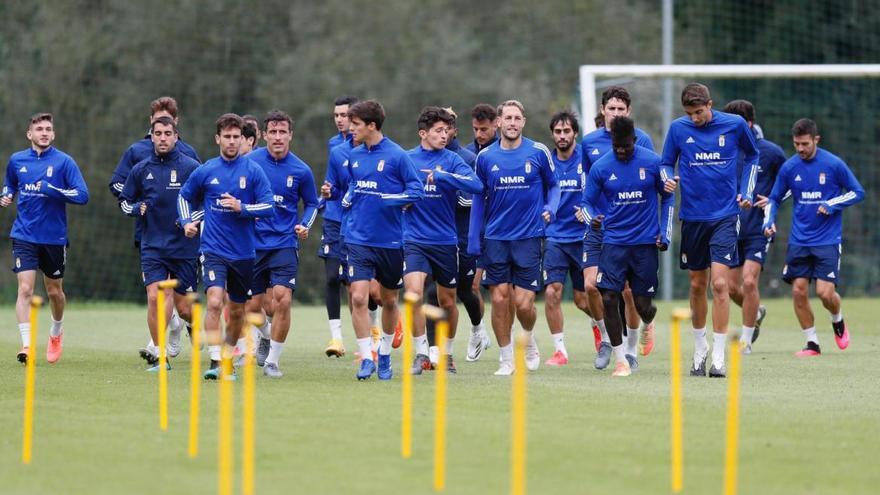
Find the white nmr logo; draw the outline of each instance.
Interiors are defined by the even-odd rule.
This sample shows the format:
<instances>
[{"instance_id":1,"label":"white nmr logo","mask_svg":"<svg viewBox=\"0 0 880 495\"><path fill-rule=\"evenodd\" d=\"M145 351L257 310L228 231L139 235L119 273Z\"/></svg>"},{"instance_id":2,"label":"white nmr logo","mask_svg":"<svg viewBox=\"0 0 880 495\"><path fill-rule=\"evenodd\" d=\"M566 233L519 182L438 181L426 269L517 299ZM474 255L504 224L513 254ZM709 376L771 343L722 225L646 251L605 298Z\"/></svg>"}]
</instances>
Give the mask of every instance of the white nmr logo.
<instances>
[{"instance_id":1,"label":"white nmr logo","mask_svg":"<svg viewBox=\"0 0 880 495\"><path fill-rule=\"evenodd\" d=\"M503 176L499 178L500 184L510 184L525 183L525 176Z\"/></svg>"},{"instance_id":2,"label":"white nmr logo","mask_svg":"<svg viewBox=\"0 0 880 495\"><path fill-rule=\"evenodd\" d=\"M436 192L437 190L437 186L434 184L426 184L424 187L424 191L427 192Z\"/></svg>"},{"instance_id":3,"label":"white nmr logo","mask_svg":"<svg viewBox=\"0 0 880 495\"><path fill-rule=\"evenodd\" d=\"M801 198L804 199L821 199L822 197L822 192L820 191L802 191L801 194Z\"/></svg>"},{"instance_id":4,"label":"white nmr logo","mask_svg":"<svg viewBox=\"0 0 880 495\"><path fill-rule=\"evenodd\" d=\"M377 181L356 180L358 181L356 183L358 188L372 189L376 189L378 188Z\"/></svg>"},{"instance_id":5,"label":"white nmr logo","mask_svg":"<svg viewBox=\"0 0 880 495\"><path fill-rule=\"evenodd\" d=\"M700 160L720 160L722 155L718 152L699 152L695 154L695 159Z\"/></svg>"},{"instance_id":6,"label":"white nmr logo","mask_svg":"<svg viewBox=\"0 0 880 495\"><path fill-rule=\"evenodd\" d=\"M622 200L635 199L642 199L642 191L625 191L618 193L618 198Z\"/></svg>"},{"instance_id":7,"label":"white nmr logo","mask_svg":"<svg viewBox=\"0 0 880 495\"><path fill-rule=\"evenodd\" d=\"M577 187L580 185L580 181L576 179L566 179L568 180L563 180L559 181L559 186L562 187Z\"/></svg>"}]
</instances>

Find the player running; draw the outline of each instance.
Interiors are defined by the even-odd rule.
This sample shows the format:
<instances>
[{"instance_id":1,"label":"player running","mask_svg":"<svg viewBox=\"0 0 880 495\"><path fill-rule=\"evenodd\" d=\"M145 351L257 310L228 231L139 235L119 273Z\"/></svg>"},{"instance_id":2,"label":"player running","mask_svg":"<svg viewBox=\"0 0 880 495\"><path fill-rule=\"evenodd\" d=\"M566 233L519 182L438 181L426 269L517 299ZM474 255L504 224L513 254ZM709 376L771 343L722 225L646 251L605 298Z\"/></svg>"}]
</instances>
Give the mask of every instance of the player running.
<instances>
[{"instance_id":1,"label":"player running","mask_svg":"<svg viewBox=\"0 0 880 495\"><path fill-rule=\"evenodd\" d=\"M201 257L203 277L207 295L207 309L204 324L209 345L211 365L204 375L205 379L217 379L220 375L221 344L220 317L225 297L229 300L229 319L226 329L226 345L222 354L230 357L243 329L245 317L244 305L251 295L255 254L255 218L271 218L274 214L274 198L267 177L260 166L239 154L244 121L237 114L223 114L216 122L215 140L220 149L220 156L207 161L204 165L196 169L182 187L178 202L179 219L187 237L199 235L199 228L193 217L193 205L202 205L204 210L204 224L201 234ZM232 372L225 369L224 374Z\"/></svg>"},{"instance_id":2,"label":"player running","mask_svg":"<svg viewBox=\"0 0 880 495\"><path fill-rule=\"evenodd\" d=\"M16 274L18 286L16 312L22 347L16 356L19 362L26 363L31 342L29 312L38 268L43 274L43 278L51 308L52 318L46 356L48 363L56 363L61 358L63 335L63 318L66 300L62 285L68 245L66 203L81 205L87 204L89 197L88 189L74 158L52 146L55 136L53 117L51 113L37 113L30 118L26 135L30 142L30 148L12 154L7 165L4 187L0 199L0 207L9 207L17 193L17 213L11 232L14 263L13 270Z\"/></svg>"},{"instance_id":3,"label":"player running","mask_svg":"<svg viewBox=\"0 0 880 495\"><path fill-rule=\"evenodd\" d=\"M476 164L476 172L484 187L483 195L475 195L471 213L468 250L469 254L476 255L482 252L485 263L482 283L489 287L492 304L492 325L501 353L501 364L495 375L508 376L515 372L511 334L513 320L510 311L511 300L515 306L515 312L528 340L526 351L526 365L529 370L535 370L541 365L538 347L532 332L536 319L535 296L542 286L541 259L541 243L546 224L554 221L560 198L560 193L554 165L548 149L542 144L521 135L526 121L523 104L515 100L507 100L499 106L499 125L502 138L479 153ZM485 245L481 245L481 234L485 223Z\"/></svg>"},{"instance_id":4,"label":"player running","mask_svg":"<svg viewBox=\"0 0 880 495\"><path fill-rule=\"evenodd\" d=\"M658 250L663 251L670 245L674 203L674 194L665 191L665 182L660 173L660 157L648 149L636 146L636 131L632 120L621 115L613 120L611 127L613 152L607 154L592 166L583 197L583 216L588 223L604 225L604 235L597 277L597 281L606 310L605 321L616 363L612 377L629 376L639 365L633 349L624 349L622 334L623 321L620 316L619 307L624 287L627 282L632 290L635 307L643 321L652 323L657 309L652 303L658 284ZM596 208L600 203L608 206L603 210ZM658 205L658 194L662 199ZM658 206L660 210L658 226Z\"/></svg>"},{"instance_id":5,"label":"player running","mask_svg":"<svg viewBox=\"0 0 880 495\"><path fill-rule=\"evenodd\" d=\"M805 118L796 121L792 129L793 141L797 154L786 161L780 170L769 198L769 211L764 226L765 234L769 237L776 233L775 218L779 207L786 197L786 192L790 191L793 202L792 224L782 278L792 285L794 310L807 342L805 349L795 353L799 357L819 356L821 352L812 310L809 301L809 288L811 280L816 279L816 292L826 310L830 313L835 342L841 350L848 348L850 336L841 311L841 298L836 289L840 279L840 261L842 250L842 228L843 210L863 200L865 191L845 162L825 149L818 147L820 136L815 122Z\"/></svg>"}]
</instances>

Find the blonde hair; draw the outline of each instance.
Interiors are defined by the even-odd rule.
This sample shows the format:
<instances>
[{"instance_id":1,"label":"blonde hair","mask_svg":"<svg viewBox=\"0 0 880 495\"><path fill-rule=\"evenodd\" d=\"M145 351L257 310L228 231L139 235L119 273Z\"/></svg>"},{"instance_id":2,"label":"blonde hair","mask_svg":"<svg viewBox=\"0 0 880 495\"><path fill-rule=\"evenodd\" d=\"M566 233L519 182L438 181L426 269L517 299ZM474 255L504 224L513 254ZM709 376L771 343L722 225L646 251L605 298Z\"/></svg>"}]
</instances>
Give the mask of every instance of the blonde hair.
<instances>
[{"instance_id":1,"label":"blonde hair","mask_svg":"<svg viewBox=\"0 0 880 495\"><path fill-rule=\"evenodd\" d=\"M514 99L510 99L503 102L497 107L497 115L500 117L505 107L514 107L518 108L524 117L525 113L523 104L519 101Z\"/></svg>"}]
</instances>

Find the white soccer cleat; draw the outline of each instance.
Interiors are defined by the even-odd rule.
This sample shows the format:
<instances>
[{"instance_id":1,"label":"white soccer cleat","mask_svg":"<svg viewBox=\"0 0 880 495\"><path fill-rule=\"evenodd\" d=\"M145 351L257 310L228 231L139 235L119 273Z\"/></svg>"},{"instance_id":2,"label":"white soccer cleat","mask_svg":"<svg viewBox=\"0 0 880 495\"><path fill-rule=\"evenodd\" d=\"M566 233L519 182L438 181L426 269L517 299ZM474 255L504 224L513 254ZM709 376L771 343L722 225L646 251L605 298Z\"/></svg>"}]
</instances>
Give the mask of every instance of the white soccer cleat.
<instances>
[{"instance_id":1,"label":"white soccer cleat","mask_svg":"<svg viewBox=\"0 0 880 495\"><path fill-rule=\"evenodd\" d=\"M541 362L540 357L539 350L535 339L531 338L529 343L527 343L525 351L525 358L526 368L530 371L536 371L539 367Z\"/></svg>"},{"instance_id":2,"label":"white soccer cleat","mask_svg":"<svg viewBox=\"0 0 880 495\"><path fill-rule=\"evenodd\" d=\"M431 369L435 369L439 361L439 346L430 346L428 355L431 365Z\"/></svg>"},{"instance_id":3,"label":"white soccer cleat","mask_svg":"<svg viewBox=\"0 0 880 495\"><path fill-rule=\"evenodd\" d=\"M494 374L496 376L511 376L515 371L514 365L512 361L506 361L502 360L500 365L498 369Z\"/></svg>"},{"instance_id":4,"label":"white soccer cleat","mask_svg":"<svg viewBox=\"0 0 880 495\"><path fill-rule=\"evenodd\" d=\"M180 352L180 340L183 324L179 324L176 328L171 329L168 334L168 341L166 345L166 350L168 357L174 358L178 356Z\"/></svg>"},{"instance_id":5,"label":"white soccer cleat","mask_svg":"<svg viewBox=\"0 0 880 495\"><path fill-rule=\"evenodd\" d=\"M479 360L485 350L489 348L490 344L490 340L484 329L478 328L476 331L472 331L468 341L468 347L466 359L467 361L472 362Z\"/></svg>"}]
</instances>

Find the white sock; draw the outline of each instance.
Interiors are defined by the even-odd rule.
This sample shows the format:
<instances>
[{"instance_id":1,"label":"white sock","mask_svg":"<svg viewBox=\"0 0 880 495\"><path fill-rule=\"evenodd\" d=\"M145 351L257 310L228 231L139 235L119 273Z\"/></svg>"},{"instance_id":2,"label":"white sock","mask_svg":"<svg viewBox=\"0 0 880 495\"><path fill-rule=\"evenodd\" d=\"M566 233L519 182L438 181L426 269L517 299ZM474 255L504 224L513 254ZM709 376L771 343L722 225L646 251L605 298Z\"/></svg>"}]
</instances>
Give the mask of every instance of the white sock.
<instances>
[{"instance_id":1,"label":"white sock","mask_svg":"<svg viewBox=\"0 0 880 495\"><path fill-rule=\"evenodd\" d=\"M168 323L168 330L174 332L179 332L182 328L182 321L177 314L176 310L174 310L170 319Z\"/></svg>"},{"instance_id":2,"label":"white sock","mask_svg":"<svg viewBox=\"0 0 880 495\"><path fill-rule=\"evenodd\" d=\"M267 317L262 326L256 327L261 337L265 339L271 339L271 320Z\"/></svg>"},{"instance_id":3,"label":"white sock","mask_svg":"<svg viewBox=\"0 0 880 495\"><path fill-rule=\"evenodd\" d=\"M751 343L755 328L754 327L750 327L742 326L742 333L740 337L740 342L746 344L751 344Z\"/></svg>"},{"instance_id":4,"label":"white sock","mask_svg":"<svg viewBox=\"0 0 880 495\"><path fill-rule=\"evenodd\" d=\"M372 341L371 337L367 337L363 338L358 338L357 342L360 354L362 360L372 360Z\"/></svg>"},{"instance_id":5,"label":"white sock","mask_svg":"<svg viewBox=\"0 0 880 495\"><path fill-rule=\"evenodd\" d=\"M639 335L639 329L635 327L635 329L627 327L626 348L626 354L635 356L637 353L637 347Z\"/></svg>"},{"instance_id":6,"label":"white sock","mask_svg":"<svg viewBox=\"0 0 880 495\"><path fill-rule=\"evenodd\" d=\"M208 347L210 359L213 361L220 361L221 357L221 345L209 345Z\"/></svg>"},{"instance_id":7,"label":"white sock","mask_svg":"<svg viewBox=\"0 0 880 495\"><path fill-rule=\"evenodd\" d=\"M473 333L477 333L482 331L484 330L483 321L481 320L477 325L473 326L472 327L472 331Z\"/></svg>"},{"instance_id":8,"label":"white sock","mask_svg":"<svg viewBox=\"0 0 880 495\"><path fill-rule=\"evenodd\" d=\"M378 309L374 310L370 310L369 313L371 323L371 327L378 327L380 326L379 319L380 315Z\"/></svg>"},{"instance_id":9,"label":"white sock","mask_svg":"<svg viewBox=\"0 0 880 495\"><path fill-rule=\"evenodd\" d=\"M453 354L454 340L456 339L452 338L447 338L446 343L446 354L450 356Z\"/></svg>"},{"instance_id":10,"label":"white sock","mask_svg":"<svg viewBox=\"0 0 880 495\"><path fill-rule=\"evenodd\" d=\"M331 335L331 340L337 340L341 342L343 340L342 333L342 326L341 319L334 319L329 321L329 327Z\"/></svg>"},{"instance_id":11,"label":"white sock","mask_svg":"<svg viewBox=\"0 0 880 495\"><path fill-rule=\"evenodd\" d=\"M526 337L527 346L528 345L532 345L537 346L533 331L523 329L523 332ZM515 333L511 331L512 338L516 337L515 336Z\"/></svg>"},{"instance_id":12,"label":"white sock","mask_svg":"<svg viewBox=\"0 0 880 495\"><path fill-rule=\"evenodd\" d=\"M429 360L432 364L436 365L439 361L439 347L435 345L436 346L430 346L428 350L428 354Z\"/></svg>"},{"instance_id":13,"label":"white sock","mask_svg":"<svg viewBox=\"0 0 880 495\"><path fill-rule=\"evenodd\" d=\"M414 335L413 339L416 354L428 355L428 341L427 336L423 334L423 335L416 337Z\"/></svg>"},{"instance_id":14,"label":"white sock","mask_svg":"<svg viewBox=\"0 0 880 495\"><path fill-rule=\"evenodd\" d=\"M266 363L272 363L276 365L278 364L280 356L283 350L284 342L278 342L274 340L270 340L270 348L269 353L266 359Z\"/></svg>"},{"instance_id":15,"label":"white sock","mask_svg":"<svg viewBox=\"0 0 880 495\"><path fill-rule=\"evenodd\" d=\"M626 362L624 344L616 346L612 346L613 353L617 362Z\"/></svg>"},{"instance_id":16,"label":"white sock","mask_svg":"<svg viewBox=\"0 0 880 495\"><path fill-rule=\"evenodd\" d=\"M693 333L695 341L695 353L701 358L707 355L709 348L705 328L698 329L694 328Z\"/></svg>"},{"instance_id":17,"label":"white sock","mask_svg":"<svg viewBox=\"0 0 880 495\"><path fill-rule=\"evenodd\" d=\"M18 326L21 338L22 343L22 347L30 347L30 323L19 323Z\"/></svg>"},{"instance_id":18,"label":"white sock","mask_svg":"<svg viewBox=\"0 0 880 495\"><path fill-rule=\"evenodd\" d=\"M813 342L818 345L819 343L817 333L815 327L811 327L803 330L802 331L805 337L808 342Z\"/></svg>"},{"instance_id":19,"label":"white sock","mask_svg":"<svg viewBox=\"0 0 880 495\"><path fill-rule=\"evenodd\" d=\"M604 319L599 320L595 320L596 324L600 331L601 341L610 344L610 338L608 334Z\"/></svg>"},{"instance_id":20,"label":"white sock","mask_svg":"<svg viewBox=\"0 0 880 495\"><path fill-rule=\"evenodd\" d=\"M556 351L561 352L567 357L567 351L565 347L564 340L564 332L560 332L556 334L551 334L555 347Z\"/></svg>"},{"instance_id":21,"label":"white sock","mask_svg":"<svg viewBox=\"0 0 880 495\"><path fill-rule=\"evenodd\" d=\"M727 334L714 332L713 333L712 363L716 368L721 369L724 367L725 357L725 348L727 340Z\"/></svg>"},{"instance_id":22,"label":"white sock","mask_svg":"<svg viewBox=\"0 0 880 495\"><path fill-rule=\"evenodd\" d=\"M511 362L513 361L513 355L514 351L512 342L507 345L500 348L501 361L504 362L504 361Z\"/></svg>"},{"instance_id":23,"label":"white sock","mask_svg":"<svg viewBox=\"0 0 880 495\"><path fill-rule=\"evenodd\" d=\"M56 337L60 336L63 332L62 328L63 320L56 321L53 317L52 322L50 329L50 337Z\"/></svg>"},{"instance_id":24,"label":"white sock","mask_svg":"<svg viewBox=\"0 0 880 495\"><path fill-rule=\"evenodd\" d=\"M156 347L155 343L151 337L149 341L148 342L147 346L148 348L152 348Z\"/></svg>"},{"instance_id":25,"label":"white sock","mask_svg":"<svg viewBox=\"0 0 880 495\"><path fill-rule=\"evenodd\" d=\"M383 332L381 335L379 348L378 352L382 355L390 355L392 348L393 334L387 334Z\"/></svg>"},{"instance_id":26,"label":"white sock","mask_svg":"<svg viewBox=\"0 0 880 495\"><path fill-rule=\"evenodd\" d=\"M842 310L836 314L831 315L831 319L832 323L838 323L843 320Z\"/></svg>"}]
</instances>

